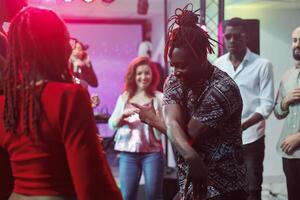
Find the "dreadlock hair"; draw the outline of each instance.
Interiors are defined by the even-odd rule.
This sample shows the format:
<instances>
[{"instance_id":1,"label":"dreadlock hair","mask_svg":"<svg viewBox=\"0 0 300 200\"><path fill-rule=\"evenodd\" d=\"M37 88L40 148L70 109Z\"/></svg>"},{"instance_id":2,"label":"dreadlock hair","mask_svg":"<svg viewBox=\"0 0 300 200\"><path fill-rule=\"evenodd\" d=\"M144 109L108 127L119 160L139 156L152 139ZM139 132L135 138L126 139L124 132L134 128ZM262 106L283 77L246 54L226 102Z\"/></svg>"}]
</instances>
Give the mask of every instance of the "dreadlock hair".
<instances>
[{"instance_id":1,"label":"dreadlock hair","mask_svg":"<svg viewBox=\"0 0 300 200\"><path fill-rule=\"evenodd\" d=\"M11 23L8 34L8 43L9 41L7 64L4 69L4 74L3 78L4 84L5 106L4 111L4 124L6 131L16 134L20 120L23 124L23 128L22 133L27 134L32 131L38 129L39 119L42 113L42 107L40 103L40 96L45 83L38 87L35 85L43 80L62 82L72 82L72 78L68 66L68 60L71 52L71 48L69 42L69 34L63 21L53 11L46 9L32 7L28 7L18 13Z\"/></svg>"},{"instance_id":2,"label":"dreadlock hair","mask_svg":"<svg viewBox=\"0 0 300 200\"><path fill-rule=\"evenodd\" d=\"M214 53L210 40L217 42L210 37L207 32L203 30L200 26L199 19L200 15L195 13L200 9L193 11L193 4L188 4L182 9L178 8L175 10L175 14L171 16L168 20L168 24L171 23L168 29L168 36L164 52L164 58L167 62L167 56L171 57L173 50L180 47L187 48L197 60L201 63L207 60L207 53ZM177 26L175 29L175 25Z\"/></svg>"},{"instance_id":3,"label":"dreadlock hair","mask_svg":"<svg viewBox=\"0 0 300 200\"><path fill-rule=\"evenodd\" d=\"M246 33L247 29L247 27L245 21L241 18L235 17L228 20L225 20L224 27L225 29L228 26L238 27L242 27L244 32Z\"/></svg>"},{"instance_id":4,"label":"dreadlock hair","mask_svg":"<svg viewBox=\"0 0 300 200\"><path fill-rule=\"evenodd\" d=\"M135 57L130 63L127 70L125 77L125 87L124 91L128 92L128 99L132 98L134 95L137 89L136 78L135 80L137 68L142 65L147 65L150 67L152 74L152 79L150 84L148 88L146 88L146 93L151 96L154 96L156 90L160 80L160 78L157 67L154 64L148 57Z\"/></svg>"}]
</instances>

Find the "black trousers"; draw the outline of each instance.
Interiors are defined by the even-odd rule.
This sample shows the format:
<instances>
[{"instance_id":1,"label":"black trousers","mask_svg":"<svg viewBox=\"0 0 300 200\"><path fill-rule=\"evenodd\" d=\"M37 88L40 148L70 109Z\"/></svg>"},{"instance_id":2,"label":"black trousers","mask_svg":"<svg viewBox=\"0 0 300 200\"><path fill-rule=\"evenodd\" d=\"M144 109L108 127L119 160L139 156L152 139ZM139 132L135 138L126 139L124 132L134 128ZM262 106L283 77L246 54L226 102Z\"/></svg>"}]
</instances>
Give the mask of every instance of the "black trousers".
<instances>
[{"instance_id":1,"label":"black trousers","mask_svg":"<svg viewBox=\"0 0 300 200\"><path fill-rule=\"evenodd\" d=\"M258 140L252 143L243 145L244 161L247 169L247 173L246 177L249 185L249 193L248 200L261 200L261 195L263 176L262 177L263 171L264 150L265 148L265 137L263 137Z\"/></svg>"},{"instance_id":2,"label":"black trousers","mask_svg":"<svg viewBox=\"0 0 300 200\"><path fill-rule=\"evenodd\" d=\"M300 181L300 159L289 159L283 158L282 160L283 164L283 168L286 178L287 188L288 196L288 200L300 200L300 191L299 187Z\"/></svg>"},{"instance_id":3,"label":"black trousers","mask_svg":"<svg viewBox=\"0 0 300 200\"><path fill-rule=\"evenodd\" d=\"M244 191L233 191L235 192L231 192L224 194L216 196L217 197L210 198L207 200L247 200L247 193Z\"/></svg>"}]
</instances>

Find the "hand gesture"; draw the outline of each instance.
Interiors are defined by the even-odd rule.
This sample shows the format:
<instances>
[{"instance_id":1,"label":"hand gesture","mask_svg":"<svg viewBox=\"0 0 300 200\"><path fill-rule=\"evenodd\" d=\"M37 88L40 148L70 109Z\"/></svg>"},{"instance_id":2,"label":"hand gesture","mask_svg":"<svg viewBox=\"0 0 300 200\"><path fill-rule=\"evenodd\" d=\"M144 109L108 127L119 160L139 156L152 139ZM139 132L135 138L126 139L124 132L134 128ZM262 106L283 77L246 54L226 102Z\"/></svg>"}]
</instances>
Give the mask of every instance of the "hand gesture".
<instances>
[{"instance_id":1,"label":"hand gesture","mask_svg":"<svg viewBox=\"0 0 300 200\"><path fill-rule=\"evenodd\" d=\"M294 89L288 93L286 97L283 99L283 103L286 108L290 105L295 103L299 103L300 101L300 88L295 88L297 89Z\"/></svg>"},{"instance_id":2,"label":"hand gesture","mask_svg":"<svg viewBox=\"0 0 300 200\"><path fill-rule=\"evenodd\" d=\"M150 105L146 106L142 106L135 103L131 103L134 107L138 109L138 111L136 113L140 114L139 115L140 120L145 123L149 124L149 122L153 120L156 116L156 112L154 108L153 102L153 98L150 103Z\"/></svg>"},{"instance_id":3,"label":"hand gesture","mask_svg":"<svg viewBox=\"0 0 300 200\"><path fill-rule=\"evenodd\" d=\"M139 112L139 109L135 108L127 108L125 109L124 110L122 116L122 118L126 118L134 114Z\"/></svg>"},{"instance_id":4,"label":"hand gesture","mask_svg":"<svg viewBox=\"0 0 300 200\"><path fill-rule=\"evenodd\" d=\"M99 106L100 102L100 98L99 98L98 94L95 93L91 95L91 102L92 108L97 108L95 107Z\"/></svg>"},{"instance_id":5,"label":"hand gesture","mask_svg":"<svg viewBox=\"0 0 300 200\"><path fill-rule=\"evenodd\" d=\"M297 134L291 135L286 138L285 139L282 144L281 147L281 148L284 152L288 154L292 154L299 146L300 148L300 135L298 132Z\"/></svg>"}]
</instances>

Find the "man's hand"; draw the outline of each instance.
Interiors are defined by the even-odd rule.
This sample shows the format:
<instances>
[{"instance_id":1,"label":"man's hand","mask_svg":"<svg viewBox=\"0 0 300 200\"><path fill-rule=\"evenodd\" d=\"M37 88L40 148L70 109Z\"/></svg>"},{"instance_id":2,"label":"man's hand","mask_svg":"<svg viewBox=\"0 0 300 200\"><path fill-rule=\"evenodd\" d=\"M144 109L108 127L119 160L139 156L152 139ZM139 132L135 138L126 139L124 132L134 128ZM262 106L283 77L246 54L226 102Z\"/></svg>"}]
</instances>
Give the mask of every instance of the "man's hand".
<instances>
[{"instance_id":1,"label":"man's hand","mask_svg":"<svg viewBox=\"0 0 300 200\"><path fill-rule=\"evenodd\" d=\"M152 98L150 105L148 106L142 106L135 103L132 103L130 104L137 108L136 113L140 114L139 115L139 117L141 121L150 125L152 120L156 118L156 112L153 105L153 100Z\"/></svg>"},{"instance_id":2,"label":"man's hand","mask_svg":"<svg viewBox=\"0 0 300 200\"><path fill-rule=\"evenodd\" d=\"M188 192L188 187L191 183L193 187L193 198L196 199L206 199L207 190L208 182L208 171L206 166L202 159L197 154L190 159L188 161L189 166L188 171L188 176L185 185L185 193Z\"/></svg>"},{"instance_id":3,"label":"man's hand","mask_svg":"<svg viewBox=\"0 0 300 200\"><path fill-rule=\"evenodd\" d=\"M296 133L298 134L291 135L286 138L283 142L281 146L282 150L286 153L288 154L292 154L296 149L300 147L300 133Z\"/></svg>"},{"instance_id":4,"label":"man's hand","mask_svg":"<svg viewBox=\"0 0 300 200\"><path fill-rule=\"evenodd\" d=\"M297 88L289 92L285 98L283 100L282 105L281 105L283 110L287 110L290 105L295 103L299 103L300 101L300 88Z\"/></svg>"}]
</instances>

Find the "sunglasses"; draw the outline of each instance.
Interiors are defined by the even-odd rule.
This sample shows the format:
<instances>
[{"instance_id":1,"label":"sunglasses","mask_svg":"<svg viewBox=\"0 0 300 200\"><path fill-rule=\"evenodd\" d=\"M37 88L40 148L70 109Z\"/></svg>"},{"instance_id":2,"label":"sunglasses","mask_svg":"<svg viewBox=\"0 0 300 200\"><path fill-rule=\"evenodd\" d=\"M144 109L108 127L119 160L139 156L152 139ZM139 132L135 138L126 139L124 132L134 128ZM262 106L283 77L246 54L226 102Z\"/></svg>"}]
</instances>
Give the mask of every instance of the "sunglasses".
<instances>
[{"instance_id":1,"label":"sunglasses","mask_svg":"<svg viewBox=\"0 0 300 200\"><path fill-rule=\"evenodd\" d=\"M235 34L224 34L223 37L227 40L233 39L238 40L239 40L247 34L243 33L237 33Z\"/></svg>"}]
</instances>

